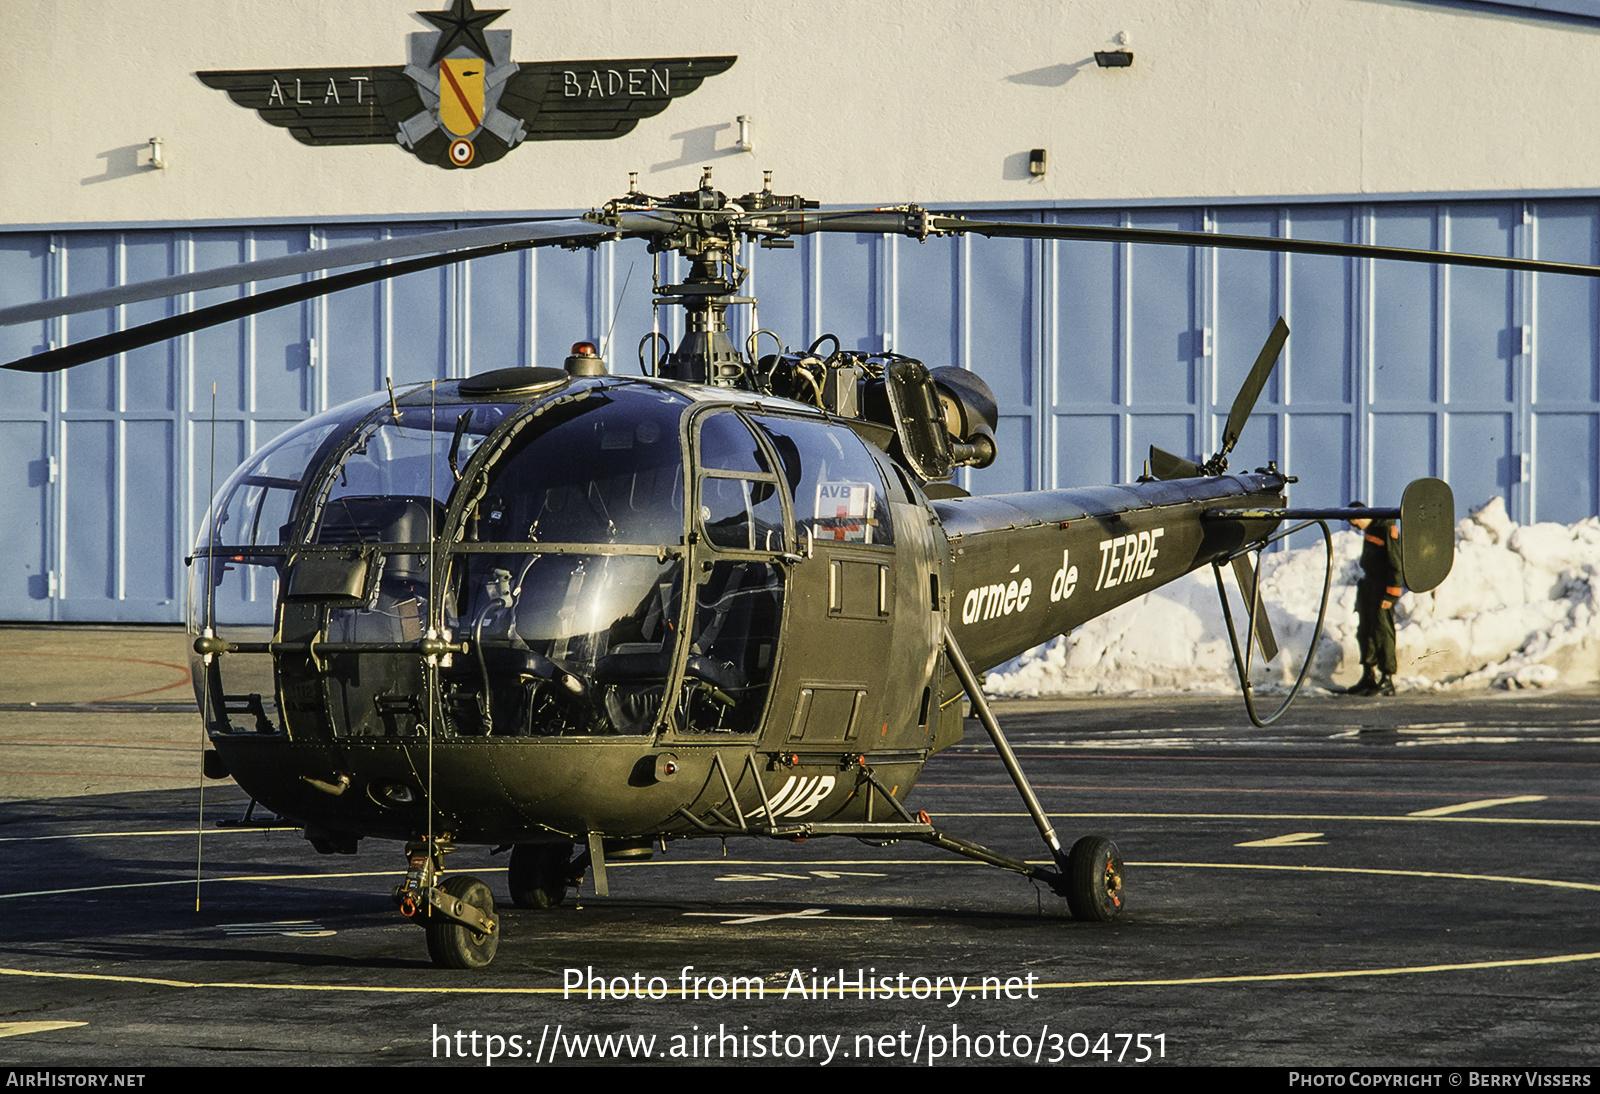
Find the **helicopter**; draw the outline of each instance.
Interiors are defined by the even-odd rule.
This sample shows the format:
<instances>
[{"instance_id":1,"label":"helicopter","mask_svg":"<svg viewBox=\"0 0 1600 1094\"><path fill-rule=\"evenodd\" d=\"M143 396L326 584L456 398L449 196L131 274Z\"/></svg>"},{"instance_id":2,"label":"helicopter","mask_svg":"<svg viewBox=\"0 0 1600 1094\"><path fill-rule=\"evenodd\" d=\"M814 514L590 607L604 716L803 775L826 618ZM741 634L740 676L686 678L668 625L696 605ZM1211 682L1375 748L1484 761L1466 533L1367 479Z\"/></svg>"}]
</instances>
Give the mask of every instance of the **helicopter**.
<instances>
[{"instance_id":1,"label":"helicopter","mask_svg":"<svg viewBox=\"0 0 1600 1094\"><path fill-rule=\"evenodd\" d=\"M1280 716L1301 688L1310 658L1276 713L1256 712L1249 669L1253 651L1277 655L1251 559L1295 530L1320 525L1332 570L1330 521L1357 515L1400 518L1403 583L1416 592L1436 588L1452 567L1454 500L1435 478L1411 483L1398 509L1293 509L1286 496L1295 479L1275 465L1230 473L1227 460L1290 333L1280 318L1233 403L1219 452L1203 461L1155 449L1136 483L975 497L948 481L960 467L986 467L997 457L995 396L977 374L890 352L851 352L830 335L799 351L764 330L735 346L726 312L744 303L741 246L784 248L808 232L960 234L1270 250L1600 276L1599 267L1306 240L962 219L913 205L839 211L764 187L735 199L714 188L708 168L697 189L657 198L636 188L582 217L499 224L295 255L2 309L0 325L295 274L326 275L8 363L20 371L54 371L282 305L427 268L535 246L587 247L630 237L689 263L681 284L656 284L655 306L683 308L685 337L675 348L657 332L639 344L639 376L611 371L593 343L576 343L563 368L518 367L376 393L306 420L253 453L217 491L192 553L188 611L193 677L209 745L203 767L298 826L319 853L352 853L366 836L404 841L405 875L392 894L401 914L423 926L431 960L451 969L489 965L502 935L494 894L479 878L445 871L446 854L466 844L509 847L508 894L518 908L554 908L589 874L597 895L609 894L606 866L681 839L852 837L875 845L914 840L1024 876L1063 896L1074 918L1109 923L1125 911L1124 862L1110 837L1089 833L1067 846L1048 819L983 692L978 673L1203 566L1233 571L1248 608L1242 645L1230 611L1228 626L1247 710L1258 726ZM985 729L1051 855L1043 865L954 834L906 802L930 756L962 740L965 699ZM230 607L258 589L275 605L268 624Z\"/></svg>"}]
</instances>

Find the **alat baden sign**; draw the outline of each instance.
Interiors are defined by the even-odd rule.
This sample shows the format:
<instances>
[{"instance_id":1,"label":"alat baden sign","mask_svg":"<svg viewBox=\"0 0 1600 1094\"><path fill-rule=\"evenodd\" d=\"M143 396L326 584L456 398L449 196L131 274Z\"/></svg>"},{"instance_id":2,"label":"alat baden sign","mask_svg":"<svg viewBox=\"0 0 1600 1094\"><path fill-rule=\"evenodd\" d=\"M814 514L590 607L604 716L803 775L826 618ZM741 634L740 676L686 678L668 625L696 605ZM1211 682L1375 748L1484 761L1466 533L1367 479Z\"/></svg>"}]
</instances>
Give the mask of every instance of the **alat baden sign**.
<instances>
[{"instance_id":1,"label":"alat baden sign","mask_svg":"<svg viewBox=\"0 0 1600 1094\"><path fill-rule=\"evenodd\" d=\"M471 0L454 0L447 10L417 13L438 30L408 35L408 64L391 66L213 71L196 73L200 80L311 146L397 142L422 160L442 167L471 168L494 162L526 140L594 140L618 138L735 63L735 56L522 62L511 60L511 31L486 29L506 10L475 10Z\"/></svg>"}]
</instances>

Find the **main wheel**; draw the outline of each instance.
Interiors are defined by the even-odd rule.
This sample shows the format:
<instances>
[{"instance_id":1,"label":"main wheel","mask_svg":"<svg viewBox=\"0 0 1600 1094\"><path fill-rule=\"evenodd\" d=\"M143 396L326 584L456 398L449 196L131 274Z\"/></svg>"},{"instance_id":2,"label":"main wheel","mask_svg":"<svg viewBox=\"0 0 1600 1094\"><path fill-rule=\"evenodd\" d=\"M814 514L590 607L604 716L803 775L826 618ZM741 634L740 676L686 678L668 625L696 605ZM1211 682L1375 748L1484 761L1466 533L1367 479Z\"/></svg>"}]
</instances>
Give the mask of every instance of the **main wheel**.
<instances>
[{"instance_id":1,"label":"main wheel","mask_svg":"<svg viewBox=\"0 0 1600 1094\"><path fill-rule=\"evenodd\" d=\"M562 903L566 895L572 846L565 843L528 843L515 845L512 850L507 875L511 898L516 907L530 909L550 909Z\"/></svg>"},{"instance_id":2,"label":"main wheel","mask_svg":"<svg viewBox=\"0 0 1600 1094\"><path fill-rule=\"evenodd\" d=\"M430 917L425 928L429 954L435 964L443 967L461 969L478 968L489 965L498 949L499 929L480 934L467 927L436 914ZM491 915L495 912L494 898L486 884L474 877L463 874L446 879L442 887L444 892Z\"/></svg>"},{"instance_id":3,"label":"main wheel","mask_svg":"<svg viewBox=\"0 0 1600 1094\"><path fill-rule=\"evenodd\" d=\"M1091 835L1079 839L1070 850L1067 865L1067 900L1074 919L1089 921L1109 922L1121 915L1124 907L1122 888L1123 863L1115 843L1106 836Z\"/></svg>"}]
</instances>

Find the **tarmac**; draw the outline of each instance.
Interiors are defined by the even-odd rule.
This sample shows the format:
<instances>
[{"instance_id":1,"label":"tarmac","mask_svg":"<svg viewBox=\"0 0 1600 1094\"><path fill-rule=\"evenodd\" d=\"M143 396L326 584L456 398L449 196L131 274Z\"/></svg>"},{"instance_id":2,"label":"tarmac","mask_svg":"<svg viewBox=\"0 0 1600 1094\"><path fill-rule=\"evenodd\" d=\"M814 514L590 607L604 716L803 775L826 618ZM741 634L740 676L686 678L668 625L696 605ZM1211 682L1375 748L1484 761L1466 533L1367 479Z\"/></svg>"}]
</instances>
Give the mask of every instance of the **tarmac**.
<instances>
[{"instance_id":1,"label":"tarmac","mask_svg":"<svg viewBox=\"0 0 1600 1094\"><path fill-rule=\"evenodd\" d=\"M189 644L183 627L0 626L0 801L62 798L199 785L198 764L203 742L188 665Z\"/></svg>"},{"instance_id":2,"label":"tarmac","mask_svg":"<svg viewBox=\"0 0 1600 1094\"><path fill-rule=\"evenodd\" d=\"M388 894L404 871L399 844L367 839L355 856L319 856L288 826L232 827L249 803L231 782L208 782L200 822L199 729L181 628L0 628L0 774L0 1065L131 1069L174 1064L857 1064L1236 1065L1459 1068L1534 1065L1588 1071L1600 1060L1593 1022L1600 996L1600 690L1414 693L1384 700L1310 694L1277 726L1251 729L1236 696L1000 703L1000 719L1063 838L1101 831L1116 838L1127 864L1128 913L1112 925L1074 922L1058 897L1023 879L913 845L686 841L646 862L611 864L611 897L583 889L547 913L500 906L505 937L488 969L453 973L430 965L420 930L398 917ZM931 760L911 801L954 833L1033 858L1045 851L982 730L969 721L966 741ZM451 867L480 876L504 901L504 857L464 847Z\"/></svg>"}]
</instances>

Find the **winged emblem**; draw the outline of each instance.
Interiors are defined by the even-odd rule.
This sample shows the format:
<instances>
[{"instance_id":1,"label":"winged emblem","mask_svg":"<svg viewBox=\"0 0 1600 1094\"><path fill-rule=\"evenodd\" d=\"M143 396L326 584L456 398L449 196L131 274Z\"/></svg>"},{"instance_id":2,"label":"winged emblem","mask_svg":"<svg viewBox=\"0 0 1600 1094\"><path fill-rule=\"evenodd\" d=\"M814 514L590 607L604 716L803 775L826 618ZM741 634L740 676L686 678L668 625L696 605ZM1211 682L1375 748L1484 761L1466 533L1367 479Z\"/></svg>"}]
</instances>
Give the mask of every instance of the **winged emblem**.
<instances>
[{"instance_id":1,"label":"winged emblem","mask_svg":"<svg viewBox=\"0 0 1600 1094\"><path fill-rule=\"evenodd\" d=\"M206 86L226 92L234 103L257 112L268 123L288 129L297 141L312 146L397 143L424 161L441 167L472 168L495 162L525 140L597 140L618 138L734 64L736 56L718 56L519 62L511 60L511 31L486 29L504 10L475 10L470 0L454 0L447 10L417 13L440 29L408 35L408 63L394 66L208 71L195 74Z\"/></svg>"}]
</instances>

